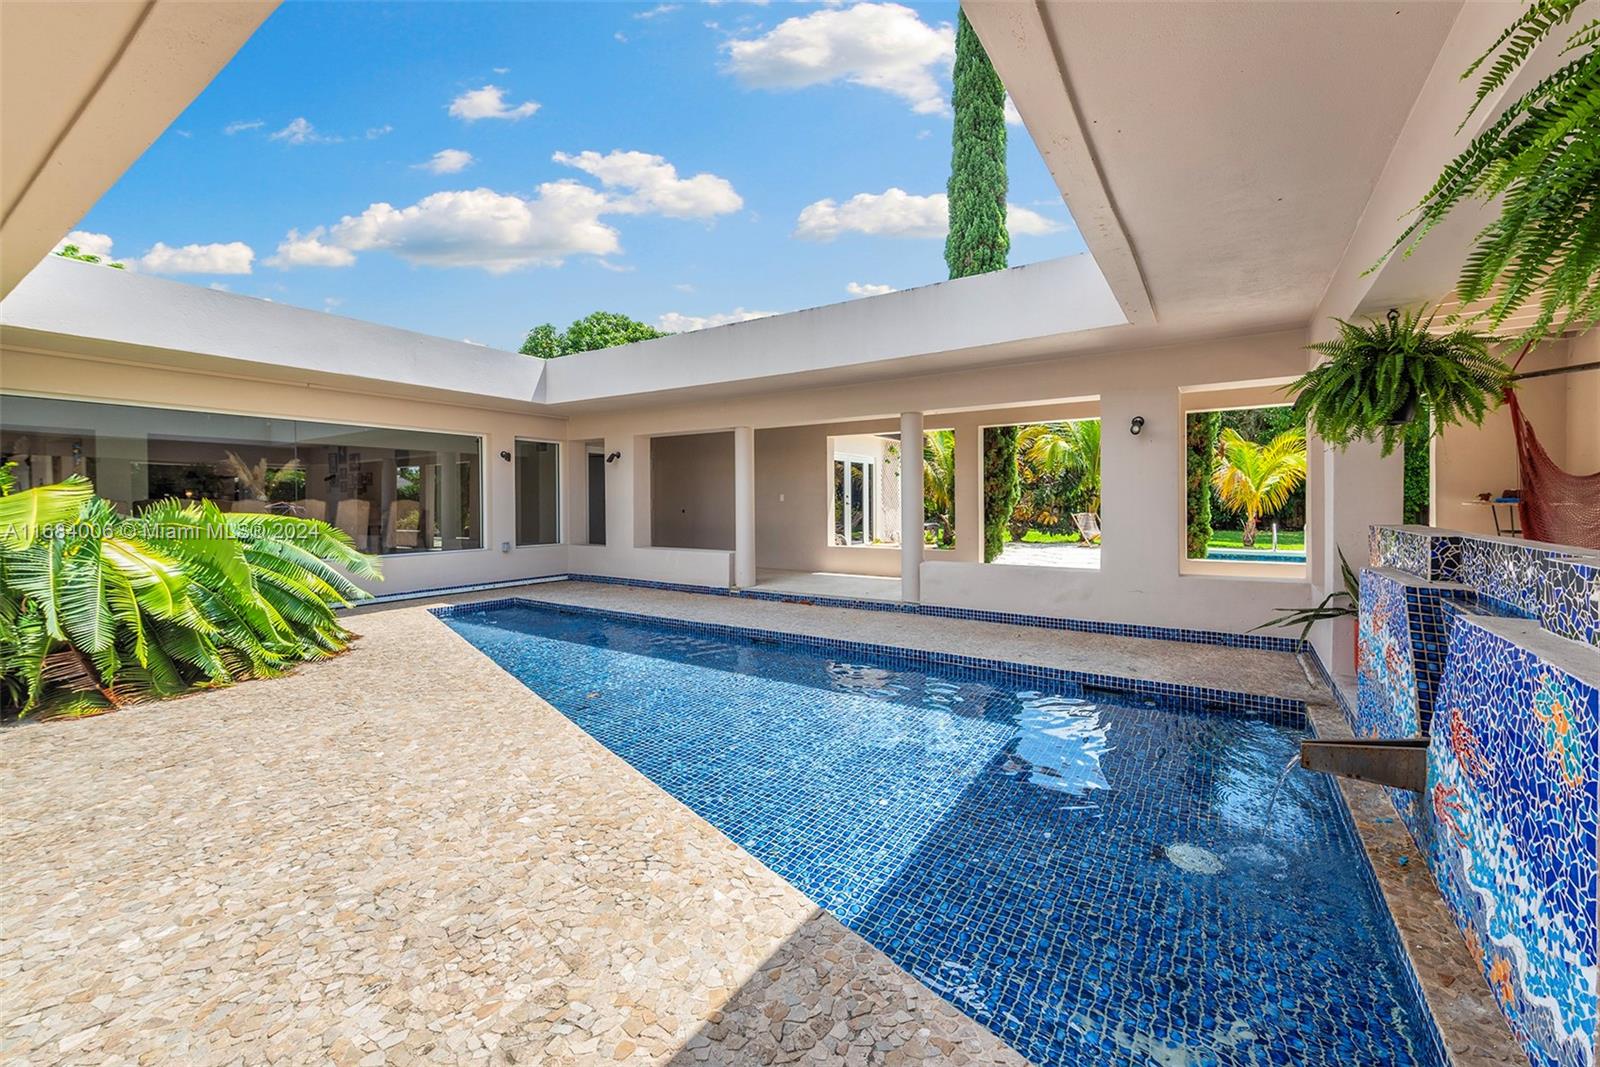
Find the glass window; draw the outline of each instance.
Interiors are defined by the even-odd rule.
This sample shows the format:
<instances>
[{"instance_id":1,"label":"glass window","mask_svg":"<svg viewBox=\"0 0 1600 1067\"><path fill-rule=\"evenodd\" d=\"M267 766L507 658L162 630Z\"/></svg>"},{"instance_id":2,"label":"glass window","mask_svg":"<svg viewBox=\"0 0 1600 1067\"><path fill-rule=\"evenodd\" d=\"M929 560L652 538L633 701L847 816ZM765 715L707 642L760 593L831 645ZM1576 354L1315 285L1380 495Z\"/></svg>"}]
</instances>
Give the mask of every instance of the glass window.
<instances>
[{"instance_id":1,"label":"glass window","mask_svg":"<svg viewBox=\"0 0 1600 1067\"><path fill-rule=\"evenodd\" d=\"M92 479L99 494L126 512L160 498L209 499L225 512L275 512L320 518L344 529L362 551L385 554L481 548L481 455L479 438L471 436L13 396L0 398L0 462L14 461L20 488L57 482L76 472Z\"/></svg>"},{"instance_id":2,"label":"glass window","mask_svg":"<svg viewBox=\"0 0 1600 1067\"><path fill-rule=\"evenodd\" d=\"M554 544L559 542L559 450L555 443L518 439L515 444L515 488L518 545Z\"/></svg>"}]
</instances>

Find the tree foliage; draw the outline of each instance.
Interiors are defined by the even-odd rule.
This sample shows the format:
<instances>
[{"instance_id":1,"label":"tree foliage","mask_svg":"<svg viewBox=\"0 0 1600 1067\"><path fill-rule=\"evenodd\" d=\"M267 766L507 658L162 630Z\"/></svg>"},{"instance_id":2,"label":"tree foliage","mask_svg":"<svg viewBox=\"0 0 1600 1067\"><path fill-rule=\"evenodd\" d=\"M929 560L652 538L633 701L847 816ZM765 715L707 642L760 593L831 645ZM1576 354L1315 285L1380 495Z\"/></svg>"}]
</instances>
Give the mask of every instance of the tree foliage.
<instances>
[{"instance_id":1,"label":"tree foliage","mask_svg":"<svg viewBox=\"0 0 1600 1067\"><path fill-rule=\"evenodd\" d=\"M1073 513L1100 511L1100 419L1085 420L1029 425L1019 428L1017 442L1019 487L1018 502L1013 511L1010 526L1012 540L1020 539L1029 528L1055 529L1067 523Z\"/></svg>"},{"instance_id":2,"label":"tree foliage","mask_svg":"<svg viewBox=\"0 0 1600 1067\"><path fill-rule=\"evenodd\" d=\"M1211 500L1214 466L1222 420L1222 412L1213 411L1190 414L1187 419L1187 461L1186 465L1187 513L1187 556L1193 559L1204 559L1207 554L1207 546L1213 533Z\"/></svg>"},{"instance_id":3,"label":"tree foliage","mask_svg":"<svg viewBox=\"0 0 1600 1067\"><path fill-rule=\"evenodd\" d=\"M1556 329L1586 330L1600 318L1600 214L1595 210L1600 191L1600 58L1593 47L1600 39L1600 19L1591 19L1565 37L1560 67L1514 100L1450 162L1422 200L1413 219L1384 258L1403 246L1407 254L1466 199L1499 203L1499 216L1479 232L1457 279L1457 297L1465 304L1489 298L1487 310L1471 317L1492 332L1525 304L1537 304L1539 316L1516 340L1530 346ZM1462 75L1465 80L1482 73L1463 128L1491 96L1506 86L1539 44L1568 25L1582 0L1535 0Z\"/></svg>"},{"instance_id":4,"label":"tree foliage","mask_svg":"<svg viewBox=\"0 0 1600 1067\"><path fill-rule=\"evenodd\" d=\"M1356 440L1380 439L1385 457L1398 445L1412 417L1421 420L1431 435L1464 421L1477 425L1510 385L1511 370L1489 351L1490 340L1463 326L1441 336L1431 330L1432 319L1410 310L1360 324L1340 320L1338 337L1308 347L1329 358L1287 387L1295 395L1294 410L1320 438L1339 449Z\"/></svg>"},{"instance_id":5,"label":"tree foliage","mask_svg":"<svg viewBox=\"0 0 1600 1067\"><path fill-rule=\"evenodd\" d=\"M77 244L66 244L59 250L55 254L61 257L89 263L98 264L121 270L126 269L126 265L122 262L112 261L107 261L101 256L83 251Z\"/></svg>"},{"instance_id":6,"label":"tree foliage","mask_svg":"<svg viewBox=\"0 0 1600 1067\"><path fill-rule=\"evenodd\" d=\"M948 229L944 254L952 280L1006 268L1010 237L1006 225L1007 173L1006 169L1005 90L981 42L963 11L958 14L952 98L954 112L951 173L948 183ZM984 430L984 534L986 562L1000 553L1008 536L1008 523L1020 491L1016 467L1017 427L1003 427Z\"/></svg>"},{"instance_id":7,"label":"tree foliage","mask_svg":"<svg viewBox=\"0 0 1600 1067\"><path fill-rule=\"evenodd\" d=\"M1307 468L1306 436L1304 430L1297 428L1286 431L1264 444L1249 441L1230 427L1221 431L1212 481L1224 506L1244 515L1243 546L1253 547L1260 517L1277 513L1305 480Z\"/></svg>"},{"instance_id":8,"label":"tree foliage","mask_svg":"<svg viewBox=\"0 0 1600 1067\"><path fill-rule=\"evenodd\" d=\"M357 551L344 531L321 521L277 514L224 514L210 501L159 500L132 517L123 517L80 476L18 493L9 476L0 480L0 708L18 715L41 709L56 714L77 714L247 678L280 674L297 663L342 652L351 638L334 610L367 595L347 576L378 578L378 561Z\"/></svg>"},{"instance_id":9,"label":"tree foliage","mask_svg":"<svg viewBox=\"0 0 1600 1067\"><path fill-rule=\"evenodd\" d=\"M946 429L926 432L924 436L923 467L924 523L931 522L936 524L933 542L937 548L950 548L955 542L955 467L956 463L955 436L953 431Z\"/></svg>"},{"instance_id":10,"label":"tree foliage","mask_svg":"<svg viewBox=\"0 0 1600 1067\"><path fill-rule=\"evenodd\" d=\"M979 39L963 11L958 16L955 62L952 75L954 119L951 174L947 185L949 222L944 254L951 279L1006 269L1009 245L1006 215L1008 184L1006 160L1005 90Z\"/></svg>"},{"instance_id":11,"label":"tree foliage","mask_svg":"<svg viewBox=\"0 0 1600 1067\"><path fill-rule=\"evenodd\" d=\"M548 359L580 352L593 351L668 336L665 332L621 313L596 311L575 321L564 331L557 331L553 324L545 323L530 329L520 349L522 354Z\"/></svg>"},{"instance_id":12,"label":"tree foliage","mask_svg":"<svg viewBox=\"0 0 1600 1067\"><path fill-rule=\"evenodd\" d=\"M1430 437L1424 424L1418 420L1408 427L1402 443L1403 467L1403 523L1417 525L1428 525L1430 516L1430 482L1431 470Z\"/></svg>"},{"instance_id":13,"label":"tree foliage","mask_svg":"<svg viewBox=\"0 0 1600 1067\"><path fill-rule=\"evenodd\" d=\"M1019 499L1020 487L1017 475L1018 427L988 427L983 430L984 486L983 516L984 522L984 562L992 562L1004 549L1010 536L1009 521Z\"/></svg>"}]
</instances>

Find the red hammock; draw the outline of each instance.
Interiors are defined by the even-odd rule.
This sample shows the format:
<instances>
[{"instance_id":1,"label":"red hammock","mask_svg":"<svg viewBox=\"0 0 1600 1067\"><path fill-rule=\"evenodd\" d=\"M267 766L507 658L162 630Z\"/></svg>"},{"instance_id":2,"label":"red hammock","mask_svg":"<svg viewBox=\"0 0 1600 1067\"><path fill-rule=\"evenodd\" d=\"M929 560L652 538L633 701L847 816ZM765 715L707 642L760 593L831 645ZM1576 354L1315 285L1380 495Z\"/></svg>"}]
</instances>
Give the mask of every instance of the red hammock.
<instances>
[{"instance_id":1,"label":"red hammock","mask_svg":"<svg viewBox=\"0 0 1600 1067\"><path fill-rule=\"evenodd\" d=\"M1506 399L1514 425L1522 487L1520 501L1523 533L1526 539L1600 549L1600 472L1584 476L1567 473L1555 464L1538 440L1532 426L1520 408L1514 392L1508 391Z\"/></svg>"}]
</instances>

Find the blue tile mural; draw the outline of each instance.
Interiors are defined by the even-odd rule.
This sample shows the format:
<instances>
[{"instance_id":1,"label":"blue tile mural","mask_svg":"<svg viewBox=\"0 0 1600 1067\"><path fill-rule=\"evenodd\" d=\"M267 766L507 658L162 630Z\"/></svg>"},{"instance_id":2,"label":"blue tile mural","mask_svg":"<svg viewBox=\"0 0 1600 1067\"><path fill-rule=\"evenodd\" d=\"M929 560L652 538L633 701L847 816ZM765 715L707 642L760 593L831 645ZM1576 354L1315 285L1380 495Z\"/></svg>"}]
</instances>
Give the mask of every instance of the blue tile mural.
<instances>
[{"instance_id":1,"label":"blue tile mural","mask_svg":"<svg viewBox=\"0 0 1600 1067\"><path fill-rule=\"evenodd\" d=\"M1392 790L1389 794L1424 855L1507 1020L1536 1067L1594 1067L1600 952L1597 948L1597 819L1600 815L1600 621L1600 555L1417 527L1373 527L1369 566L1361 574L1359 698L1350 713L1353 731L1367 737L1402 737L1421 732L1430 737L1428 788L1423 796Z\"/></svg>"},{"instance_id":2,"label":"blue tile mural","mask_svg":"<svg viewBox=\"0 0 1600 1067\"><path fill-rule=\"evenodd\" d=\"M1537 1067L1591 1067L1595 1061L1597 974L1597 814L1600 810L1600 708L1596 688L1556 668L1466 612L1451 610L1449 652L1440 692L1439 728L1430 737L1428 802L1434 827L1429 860L1439 885L1512 1028Z\"/></svg>"}]
</instances>

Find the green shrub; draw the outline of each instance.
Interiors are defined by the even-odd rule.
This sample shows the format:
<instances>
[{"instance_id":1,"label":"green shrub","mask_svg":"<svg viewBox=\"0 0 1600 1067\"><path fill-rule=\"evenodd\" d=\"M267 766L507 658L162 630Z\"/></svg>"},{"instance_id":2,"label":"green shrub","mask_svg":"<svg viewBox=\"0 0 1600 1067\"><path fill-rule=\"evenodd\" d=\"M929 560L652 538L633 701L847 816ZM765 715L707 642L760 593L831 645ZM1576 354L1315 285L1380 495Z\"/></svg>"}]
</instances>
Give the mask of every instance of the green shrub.
<instances>
[{"instance_id":1,"label":"green shrub","mask_svg":"<svg viewBox=\"0 0 1600 1067\"><path fill-rule=\"evenodd\" d=\"M210 501L159 500L132 517L123 517L81 477L17 493L8 476L0 477L0 710L7 714L81 714L248 678L278 675L299 663L340 653L352 638L334 610L368 595L345 575L378 579L378 561L356 550L346 533L322 521L276 514L224 514Z\"/></svg>"}]
</instances>

